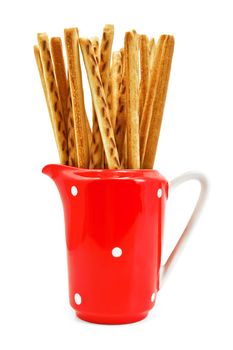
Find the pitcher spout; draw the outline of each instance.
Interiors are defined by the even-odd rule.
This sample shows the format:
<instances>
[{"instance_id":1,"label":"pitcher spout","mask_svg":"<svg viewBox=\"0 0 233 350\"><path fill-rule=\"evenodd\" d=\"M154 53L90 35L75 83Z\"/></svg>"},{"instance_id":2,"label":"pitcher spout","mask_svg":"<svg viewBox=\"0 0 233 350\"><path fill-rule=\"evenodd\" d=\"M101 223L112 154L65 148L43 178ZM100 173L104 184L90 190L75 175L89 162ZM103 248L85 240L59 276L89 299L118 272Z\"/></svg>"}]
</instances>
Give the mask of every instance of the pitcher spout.
<instances>
[{"instance_id":1,"label":"pitcher spout","mask_svg":"<svg viewBox=\"0 0 233 350\"><path fill-rule=\"evenodd\" d=\"M73 176L73 171L71 172L72 168L72 167L67 166L59 164L48 164L50 165L46 165L42 170L42 173L48 176L53 180L57 187L63 200L63 196L66 191L67 183L68 182L70 177L70 172Z\"/></svg>"},{"instance_id":2,"label":"pitcher spout","mask_svg":"<svg viewBox=\"0 0 233 350\"><path fill-rule=\"evenodd\" d=\"M43 167L45 168L42 169L42 173L48 176L55 181L61 171L64 167L63 165L57 164L49 164Z\"/></svg>"},{"instance_id":3,"label":"pitcher spout","mask_svg":"<svg viewBox=\"0 0 233 350\"><path fill-rule=\"evenodd\" d=\"M76 175L77 171L77 168L59 164L48 164L42 169L42 173L48 176L53 180L57 187L62 197L62 199L65 193L70 180L74 178L74 172Z\"/></svg>"}]
</instances>

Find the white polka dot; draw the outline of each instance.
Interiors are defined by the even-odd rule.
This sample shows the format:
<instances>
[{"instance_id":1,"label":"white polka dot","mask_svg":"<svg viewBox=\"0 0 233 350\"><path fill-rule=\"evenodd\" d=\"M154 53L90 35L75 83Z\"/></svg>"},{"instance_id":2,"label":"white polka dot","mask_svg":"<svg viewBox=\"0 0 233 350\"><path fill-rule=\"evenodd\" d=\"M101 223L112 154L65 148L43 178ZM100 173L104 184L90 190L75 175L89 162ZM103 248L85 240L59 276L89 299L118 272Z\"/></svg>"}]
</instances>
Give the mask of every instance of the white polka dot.
<instances>
[{"instance_id":1,"label":"white polka dot","mask_svg":"<svg viewBox=\"0 0 233 350\"><path fill-rule=\"evenodd\" d=\"M155 293L152 293L151 298L151 299L152 304L155 300Z\"/></svg>"},{"instance_id":2,"label":"white polka dot","mask_svg":"<svg viewBox=\"0 0 233 350\"><path fill-rule=\"evenodd\" d=\"M163 193L161 188L159 188L157 192L157 197L160 198L161 198Z\"/></svg>"},{"instance_id":3,"label":"white polka dot","mask_svg":"<svg viewBox=\"0 0 233 350\"><path fill-rule=\"evenodd\" d=\"M71 193L73 196L77 196L78 192L78 190L76 186L72 186L71 189Z\"/></svg>"},{"instance_id":4,"label":"white polka dot","mask_svg":"<svg viewBox=\"0 0 233 350\"><path fill-rule=\"evenodd\" d=\"M122 254L122 249L118 247L116 247L112 249L112 255L115 257L120 257Z\"/></svg>"},{"instance_id":5,"label":"white polka dot","mask_svg":"<svg viewBox=\"0 0 233 350\"><path fill-rule=\"evenodd\" d=\"M77 293L76 292L74 296L75 302L77 305L80 305L82 301L81 295Z\"/></svg>"}]
</instances>

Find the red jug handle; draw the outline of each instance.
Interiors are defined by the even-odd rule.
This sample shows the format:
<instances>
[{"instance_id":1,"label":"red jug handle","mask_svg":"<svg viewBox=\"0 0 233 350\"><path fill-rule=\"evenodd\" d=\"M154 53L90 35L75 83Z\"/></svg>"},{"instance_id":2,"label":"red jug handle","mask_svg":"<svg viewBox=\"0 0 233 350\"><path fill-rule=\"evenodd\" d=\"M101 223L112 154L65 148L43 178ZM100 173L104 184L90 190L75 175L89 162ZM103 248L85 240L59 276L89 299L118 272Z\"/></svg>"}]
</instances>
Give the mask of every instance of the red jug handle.
<instances>
[{"instance_id":1,"label":"red jug handle","mask_svg":"<svg viewBox=\"0 0 233 350\"><path fill-rule=\"evenodd\" d=\"M188 172L183 174L172 180L169 184L169 192L171 192L180 185L190 180L196 180L200 183L200 187L201 187L199 196L197 202L189 220L184 230L174 248L164 265L161 266L160 271L160 289L162 285L163 285L171 271L181 253L194 226L199 216L205 202L207 194L208 188L208 183L206 178L203 174L196 172Z\"/></svg>"}]
</instances>

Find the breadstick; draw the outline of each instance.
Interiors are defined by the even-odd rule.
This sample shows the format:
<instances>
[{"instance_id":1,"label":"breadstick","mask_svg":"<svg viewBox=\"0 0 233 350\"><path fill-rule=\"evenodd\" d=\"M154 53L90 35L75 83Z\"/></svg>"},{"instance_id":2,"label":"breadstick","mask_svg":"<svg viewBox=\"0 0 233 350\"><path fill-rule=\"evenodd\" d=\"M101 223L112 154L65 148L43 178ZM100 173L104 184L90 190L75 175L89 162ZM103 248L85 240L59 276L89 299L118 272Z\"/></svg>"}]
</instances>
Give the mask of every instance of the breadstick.
<instances>
[{"instance_id":1,"label":"breadstick","mask_svg":"<svg viewBox=\"0 0 233 350\"><path fill-rule=\"evenodd\" d=\"M88 138L85 113L83 87L79 53L78 36L78 30L74 28L64 30L68 67L69 72L70 88L72 103L75 136L78 153L78 159L79 167L84 168L88 168L89 164L89 151Z\"/></svg>"},{"instance_id":2,"label":"breadstick","mask_svg":"<svg viewBox=\"0 0 233 350\"><path fill-rule=\"evenodd\" d=\"M107 86L106 99L109 111L109 113L112 125L114 131L114 128L112 118L112 78L111 71L110 69L108 82ZM102 156L103 164L103 168L107 169L108 167L107 161L105 155L103 151L103 158Z\"/></svg>"},{"instance_id":3,"label":"breadstick","mask_svg":"<svg viewBox=\"0 0 233 350\"><path fill-rule=\"evenodd\" d=\"M115 131L116 120L118 109L120 93L120 88L122 76L122 60L121 53L119 52L113 52L112 58L111 79L110 78L111 84L111 119L113 128Z\"/></svg>"},{"instance_id":4,"label":"breadstick","mask_svg":"<svg viewBox=\"0 0 233 350\"><path fill-rule=\"evenodd\" d=\"M126 169L128 165L127 156L127 133L125 133L124 148L124 166Z\"/></svg>"},{"instance_id":5,"label":"breadstick","mask_svg":"<svg viewBox=\"0 0 233 350\"><path fill-rule=\"evenodd\" d=\"M93 101L92 100L92 105L93 125L93 130L91 146L90 153L90 168L102 168L103 145L101 136L100 132L97 118ZM98 37L95 37L91 39L91 40L93 47L94 52L97 63L98 65L99 63L99 55L100 57L99 48L99 41Z\"/></svg>"},{"instance_id":6,"label":"breadstick","mask_svg":"<svg viewBox=\"0 0 233 350\"><path fill-rule=\"evenodd\" d=\"M80 40L80 44L86 69L90 87L94 104L102 139L105 153L107 159L108 167L111 169L118 169L120 166L119 159L112 126L106 99L102 82L100 76L100 74L98 66L91 41L83 38Z\"/></svg>"},{"instance_id":7,"label":"breadstick","mask_svg":"<svg viewBox=\"0 0 233 350\"><path fill-rule=\"evenodd\" d=\"M110 70L108 84L108 88L106 93L106 97L109 110L111 121L112 123L112 75ZM112 124L113 126L113 123Z\"/></svg>"},{"instance_id":8,"label":"breadstick","mask_svg":"<svg viewBox=\"0 0 233 350\"><path fill-rule=\"evenodd\" d=\"M150 72L149 67L149 41L147 36L145 35L140 35L140 46L139 44L140 50L140 66L141 76L139 92L139 120L141 121L142 114L143 108L145 101L146 95L148 88Z\"/></svg>"},{"instance_id":9,"label":"breadstick","mask_svg":"<svg viewBox=\"0 0 233 350\"><path fill-rule=\"evenodd\" d=\"M167 37L166 35L162 35L159 39L153 64L153 68L152 68L150 81L143 110L142 115L142 117L140 127L140 151L141 167L143 167L143 161L145 153L146 147L149 131L150 124L152 115L153 105L156 93L156 87L158 82L159 66L162 53L163 46L165 42Z\"/></svg>"},{"instance_id":10,"label":"breadstick","mask_svg":"<svg viewBox=\"0 0 233 350\"><path fill-rule=\"evenodd\" d=\"M90 163L89 167L92 169L94 168L98 169L102 168L102 159L103 151L102 153L103 147L103 145L101 136L98 124L97 116L95 111L93 111L93 130L91 143L90 154Z\"/></svg>"},{"instance_id":11,"label":"breadstick","mask_svg":"<svg viewBox=\"0 0 233 350\"><path fill-rule=\"evenodd\" d=\"M44 75L43 68L41 60L39 48L35 45L34 48L34 53L38 69L44 94L46 101L49 114L51 122L52 127L54 131L54 129L52 121L51 111L50 108L49 103L47 90Z\"/></svg>"},{"instance_id":12,"label":"breadstick","mask_svg":"<svg viewBox=\"0 0 233 350\"><path fill-rule=\"evenodd\" d=\"M68 79L68 98L67 102L68 120L68 138L69 158L69 165L76 166L78 167L78 153L76 141L75 137L74 126L73 110L72 105L72 101L70 91L69 77ZM85 114L85 119L87 131L88 138L88 142L89 150L90 150L92 138L92 134L89 122L86 113Z\"/></svg>"},{"instance_id":13,"label":"breadstick","mask_svg":"<svg viewBox=\"0 0 233 350\"><path fill-rule=\"evenodd\" d=\"M105 95L106 97L108 93L108 87L110 75L110 69L111 53L114 34L114 26L109 24L104 26L103 32L100 49L100 60L99 64L100 76L103 84ZM107 162L105 157L103 153L103 164L106 169L107 166Z\"/></svg>"},{"instance_id":14,"label":"breadstick","mask_svg":"<svg viewBox=\"0 0 233 350\"><path fill-rule=\"evenodd\" d=\"M108 107L110 119L111 119L111 124L112 122L112 80L111 69L109 73L108 84L108 88L106 94L105 94ZM103 150L102 165L104 169L108 169L108 165L107 160L105 156L104 152ZM113 124L112 124L113 130L114 132L114 129Z\"/></svg>"},{"instance_id":15,"label":"breadstick","mask_svg":"<svg viewBox=\"0 0 233 350\"><path fill-rule=\"evenodd\" d=\"M156 45L155 40L153 37L149 42L149 69L151 74L152 69L155 56L156 50Z\"/></svg>"},{"instance_id":16,"label":"breadstick","mask_svg":"<svg viewBox=\"0 0 233 350\"><path fill-rule=\"evenodd\" d=\"M159 67L158 81L156 91L155 99L153 104L153 108L152 115L150 123L149 134L147 142L145 156L143 162L143 168L147 168L152 169L153 167L159 137L162 120L164 107L165 105L167 91L170 73L173 53L174 49L174 38L171 36L167 36L164 43L162 55Z\"/></svg>"},{"instance_id":17,"label":"breadstick","mask_svg":"<svg viewBox=\"0 0 233 350\"><path fill-rule=\"evenodd\" d=\"M126 86L126 105L127 127L127 136L128 168L139 169L140 167L139 136L139 129L138 100L138 43L137 34L134 32L127 32L125 35L125 64Z\"/></svg>"},{"instance_id":18,"label":"breadstick","mask_svg":"<svg viewBox=\"0 0 233 350\"><path fill-rule=\"evenodd\" d=\"M127 166L125 163L127 159L127 157L124 153L126 149L125 145L126 125L126 110L125 106L126 94L125 77L124 60L124 48L119 51L121 52L122 70L122 75L120 89L120 93L118 106L118 110L116 119L116 123L115 134L117 147L121 164L123 164Z\"/></svg>"},{"instance_id":19,"label":"breadstick","mask_svg":"<svg viewBox=\"0 0 233 350\"><path fill-rule=\"evenodd\" d=\"M87 133L88 143L88 151L89 149L88 153L90 157L90 153L92 138L92 132L89 121L85 110L85 121Z\"/></svg>"},{"instance_id":20,"label":"breadstick","mask_svg":"<svg viewBox=\"0 0 233 350\"><path fill-rule=\"evenodd\" d=\"M53 37L50 42L52 58L53 60L55 74L58 90L58 92L62 108L62 112L66 128L67 131L68 129L68 113L67 109L68 91L67 80L65 66L62 47L62 43L61 38L57 37Z\"/></svg>"},{"instance_id":21,"label":"breadstick","mask_svg":"<svg viewBox=\"0 0 233 350\"><path fill-rule=\"evenodd\" d=\"M56 84L53 66L49 46L49 41L47 36L44 32L43 34L38 34L38 42L40 51L40 55L43 69L46 87L50 109L53 127L56 141L59 154L60 160L62 164L68 164L67 134L63 117L61 104L59 99L58 90Z\"/></svg>"},{"instance_id":22,"label":"breadstick","mask_svg":"<svg viewBox=\"0 0 233 350\"><path fill-rule=\"evenodd\" d=\"M103 32L102 41L101 39L100 55L99 70L105 93L106 95L107 93L108 85L110 70L111 53L114 34L114 26L112 25L105 25Z\"/></svg>"},{"instance_id":23,"label":"breadstick","mask_svg":"<svg viewBox=\"0 0 233 350\"><path fill-rule=\"evenodd\" d=\"M92 44L93 48L97 63L99 66L100 56L100 51L99 42L99 38L96 36L97 37L93 37L90 39Z\"/></svg>"},{"instance_id":24,"label":"breadstick","mask_svg":"<svg viewBox=\"0 0 233 350\"><path fill-rule=\"evenodd\" d=\"M68 92L67 103L68 121L67 119L68 127L67 131L68 137L68 145L69 161L69 165L78 167L79 166L78 161L78 152L75 137L74 126L74 122L72 105L72 101L70 91L70 85L69 83L68 85ZM69 82L69 80L68 78L68 84Z\"/></svg>"}]
</instances>

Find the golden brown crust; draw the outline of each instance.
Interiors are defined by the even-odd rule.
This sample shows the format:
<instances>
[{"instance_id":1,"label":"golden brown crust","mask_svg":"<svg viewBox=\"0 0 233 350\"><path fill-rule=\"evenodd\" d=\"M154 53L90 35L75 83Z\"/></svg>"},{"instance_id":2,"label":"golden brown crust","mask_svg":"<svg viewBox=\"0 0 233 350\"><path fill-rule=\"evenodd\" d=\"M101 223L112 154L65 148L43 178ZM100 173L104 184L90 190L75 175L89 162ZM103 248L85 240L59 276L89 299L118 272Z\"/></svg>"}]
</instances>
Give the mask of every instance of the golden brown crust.
<instances>
[{"instance_id":1,"label":"golden brown crust","mask_svg":"<svg viewBox=\"0 0 233 350\"><path fill-rule=\"evenodd\" d=\"M90 152L90 163L89 167L92 169L99 169L103 167L102 165L103 145L101 136L98 123L97 117L95 112L94 111L93 122L93 129L91 145Z\"/></svg>"},{"instance_id":2,"label":"golden brown crust","mask_svg":"<svg viewBox=\"0 0 233 350\"><path fill-rule=\"evenodd\" d=\"M110 66L111 56L112 46L114 35L114 26L110 24L108 24L104 26L102 38L100 48L100 58L99 65L100 75L104 89L105 95L106 97L108 93L108 88L110 77ZM107 163L106 158L101 148L101 152L103 153L102 160L102 164L103 168L107 168L108 167Z\"/></svg>"},{"instance_id":3,"label":"golden brown crust","mask_svg":"<svg viewBox=\"0 0 233 350\"><path fill-rule=\"evenodd\" d=\"M162 53L163 46L165 41L167 37L166 35L162 35L159 39L154 60L150 79L150 83L148 89L144 106L142 114L142 117L140 127L140 151L141 167L143 167L143 161L145 154L147 141L148 137L152 114L153 109L153 105L156 93L156 86L158 82L159 66Z\"/></svg>"},{"instance_id":4,"label":"golden brown crust","mask_svg":"<svg viewBox=\"0 0 233 350\"><path fill-rule=\"evenodd\" d=\"M149 67L150 73L151 73L153 65L154 59L155 59L156 47L155 39L153 37L149 42Z\"/></svg>"},{"instance_id":5,"label":"golden brown crust","mask_svg":"<svg viewBox=\"0 0 233 350\"><path fill-rule=\"evenodd\" d=\"M125 133L124 146L124 168L127 168L128 164L127 157L128 152L127 151L127 133Z\"/></svg>"},{"instance_id":6,"label":"golden brown crust","mask_svg":"<svg viewBox=\"0 0 233 350\"><path fill-rule=\"evenodd\" d=\"M114 35L114 27L115 26L107 24L109 25L105 25L101 42L100 51L100 55L99 70L105 93L106 95L107 93L108 85L110 70L110 66L111 56L112 46Z\"/></svg>"},{"instance_id":7,"label":"golden brown crust","mask_svg":"<svg viewBox=\"0 0 233 350\"><path fill-rule=\"evenodd\" d=\"M72 101L70 93L70 87L68 84L68 92L67 103L68 121L67 119L68 127L67 131L68 137L68 143L69 161L69 165L78 167L79 166L78 161L78 153L75 136L74 127L73 111L72 106Z\"/></svg>"},{"instance_id":8,"label":"golden brown crust","mask_svg":"<svg viewBox=\"0 0 233 350\"><path fill-rule=\"evenodd\" d=\"M102 38L100 48L100 58L99 65L100 75L104 89L105 95L106 97L108 93L108 88L110 77L110 66L111 56L112 46L114 34L114 26L110 24L108 24L104 26ZM103 168L107 168L108 167L105 155L104 156L104 151L100 151L103 152L102 163ZM110 100L110 95L109 98Z\"/></svg>"},{"instance_id":9,"label":"golden brown crust","mask_svg":"<svg viewBox=\"0 0 233 350\"><path fill-rule=\"evenodd\" d=\"M111 70L110 70L108 82L107 87L107 92L105 93L106 97L107 105L108 105L109 113L113 129L114 131L114 128L112 120L112 81ZM108 169L108 166L105 154L104 155L104 151L103 150L103 155L102 159L103 163L102 161L103 168Z\"/></svg>"},{"instance_id":10,"label":"golden brown crust","mask_svg":"<svg viewBox=\"0 0 233 350\"><path fill-rule=\"evenodd\" d=\"M111 80L111 118L114 131L115 130L117 113L118 113L119 102L120 94L120 89L122 77L122 57L120 51L116 52L113 52L112 58L111 77L110 82ZM109 91L109 86L108 89Z\"/></svg>"},{"instance_id":11,"label":"golden brown crust","mask_svg":"<svg viewBox=\"0 0 233 350\"><path fill-rule=\"evenodd\" d=\"M140 168L139 136L139 126L138 103L138 40L137 35L133 32L127 32L125 35L125 64L126 86L126 105L127 127L127 136L128 168L136 169Z\"/></svg>"},{"instance_id":12,"label":"golden brown crust","mask_svg":"<svg viewBox=\"0 0 233 350\"><path fill-rule=\"evenodd\" d=\"M68 65L71 97L73 113L75 137L77 146L78 154L78 161L79 167L84 168L88 168L89 164L89 150L87 129L86 120L86 113L84 103L84 95L83 90L81 68L80 64L79 47L79 43L78 32L77 28L71 28L64 31Z\"/></svg>"},{"instance_id":13,"label":"golden brown crust","mask_svg":"<svg viewBox=\"0 0 233 350\"><path fill-rule=\"evenodd\" d=\"M149 40L146 35L138 35L135 30L125 33L124 48L112 54L112 48L114 33L114 25L105 25L100 46L98 37L87 39L79 39L78 29L74 28L64 30L68 65L68 79L66 72L61 39L57 37L52 38L50 44L46 34L38 34L39 48L34 46L34 53L52 125L61 163L84 168L108 168L112 169L127 168L135 169L144 168L153 168L163 115L174 47L174 37L167 35L162 35L157 44L153 38ZM92 111L93 125L91 129L85 109L79 46L81 48L92 96ZM140 58L140 73L139 70L139 56Z\"/></svg>"},{"instance_id":14,"label":"golden brown crust","mask_svg":"<svg viewBox=\"0 0 233 350\"><path fill-rule=\"evenodd\" d=\"M90 156L90 168L95 168L99 169L103 167L102 165L103 151L103 145L101 136L98 123L97 117L93 101L92 102L92 106L93 126L93 132L91 145ZM99 49L99 41L98 37L95 37L91 39L91 40L93 47L94 52L97 63L98 65L99 63L100 52Z\"/></svg>"},{"instance_id":15,"label":"golden brown crust","mask_svg":"<svg viewBox=\"0 0 233 350\"><path fill-rule=\"evenodd\" d=\"M100 48L99 39L96 35L96 37L93 37L90 39L92 44L93 48L97 63L99 66L100 58Z\"/></svg>"},{"instance_id":16,"label":"golden brown crust","mask_svg":"<svg viewBox=\"0 0 233 350\"><path fill-rule=\"evenodd\" d=\"M66 128L67 131L68 129L68 115L67 108L68 92L68 88L66 72L64 59L63 54L62 46L62 42L60 37L53 37L50 42L51 52L54 66L54 70L57 84L60 101L61 103L63 116Z\"/></svg>"},{"instance_id":17,"label":"golden brown crust","mask_svg":"<svg viewBox=\"0 0 233 350\"><path fill-rule=\"evenodd\" d=\"M112 122L112 78L111 71L110 71L108 84L108 88L106 94L107 101L110 115L111 119Z\"/></svg>"},{"instance_id":18,"label":"golden brown crust","mask_svg":"<svg viewBox=\"0 0 233 350\"><path fill-rule=\"evenodd\" d=\"M174 48L174 36L167 36L165 41L163 47L161 58L159 65L159 69L158 80L156 87L156 92L155 99L153 105L152 115L150 123L149 134L147 142L145 156L142 164L144 168L152 169L153 167L160 131L162 120L164 107L165 103L171 67L172 59Z\"/></svg>"},{"instance_id":19,"label":"golden brown crust","mask_svg":"<svg viewBox=\"0 0 233 350\"><path fill-rule=\"evenodd\" d=\"M40 78L44 94L46 101L47 106L50 118L52 127L53 127L51 112L49 104L48 95L48 94L45 81L44 75L43 68L41 60L40 53L38 46L35 45L34 48L34 54L37 65Z\"/></svg>"},{"instance_id":20,"label":"golden brown crust","mask_svg":"<svg viewBox=\"0 0 233 350\"><path fill-rule=\"evenodd\" d=\"M90 160L91 145L92 143L92 129L94 128L91 128L89 120L87 116L87 114L85 114L86 118L87 133L88 135L89 152L89 162ZM94 37L93 39L92 37L94 44L95 42L96 47L99 47L99 41L98 37Z\"/></svg>"},{"instance_id":21,"label":"golden brown crust","mask_svg":"<svg viewBox=\"0 0 233 350\"><path fill-rule=\"evenodd\" d=\"M100 76L99 68L96 60L92 44L90 40L83 38L79 40L87 73L88 78L97 117L103 143L105 154L107 159L108 165L110 169L118 169L120 166L118 154L115 141L114 134L111 122L108 108L103 86Z\"/></svg>"},{"instance_id":22,"label":"golden brown crust","mask_svg":"<svg viewBox=\"0 0 233 350\"><path fill-rule=\"evenodd\" d=\"M126 125L126 108L125 104L126 100L126 87L125 82L124 53L124 49L119 50L121 54L122 68L122 74L120 88L120 93L118 105L118 110L116 120L115 134L117 147L118 149L119 157L122 165L123 164L127 167L127 155L123 153L127 150L127 149L125 145Z\"/></svg>"},{"instance_id":23,"label":"golden brown crust","mask_svg":"<svg viewBox=\"0 0 233 350\"><path fill-rule=\"evenodd\" d=\"M139 92L139 119L141 122L143 108L148 88L150 72L149 67L149 40L147 36L145 35L140 35L139 43L140 55L140 66L141 76Z\"/></svg>"},{"instance_id":24,"label":"golden brown crust","mask_svg":"<svg viewBox=\"0 0 233 350\"><path fill-rule=\"evenodd\" d=\"M60 160L62 164L68 164L68 156L67 139L67 135L64 121L62 113L62 109L60 101L57 87L55 78L53 65L51 57L49 45L49 41L47 36L44 32L43 34L38 34L38 42L40 51L40 55L43 69L46 87L50 109L52 121L54 132L59 154Z\"/></svg>"},{"instance_id":25,"label":"golden brown crust","mask_svg":"<svg viewBox=\"0 0 233 350\"><path fill-rule=\"evenodd\" d=\"M92 140L92 132L89 121L88 117L85 110L85 121L87 133L88 142L89 158L90 156L90 152Z\"/></svg>"}]
</instances>

